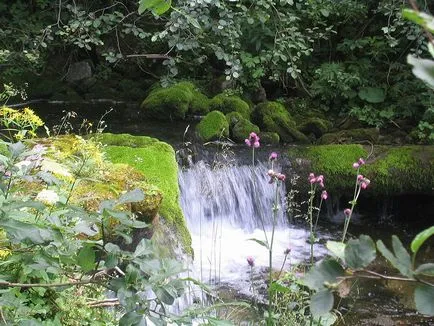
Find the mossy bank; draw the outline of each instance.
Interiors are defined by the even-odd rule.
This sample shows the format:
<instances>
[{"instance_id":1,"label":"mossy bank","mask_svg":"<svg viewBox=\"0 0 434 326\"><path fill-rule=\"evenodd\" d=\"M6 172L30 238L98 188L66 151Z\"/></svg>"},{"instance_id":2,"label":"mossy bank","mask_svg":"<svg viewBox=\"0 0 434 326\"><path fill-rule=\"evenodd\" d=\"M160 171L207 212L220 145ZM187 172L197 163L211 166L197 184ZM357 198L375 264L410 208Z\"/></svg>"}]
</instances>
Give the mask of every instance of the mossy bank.
<instances>
[{"instance_id":1,"label":"mossy bank","mask_svg":"<svg viewBox=\"0 0 434 326\"><path fill-rule=\"evenodd\" d=\"M178 183L178 167L175 157L174 149L169 145L154 138L143 136L134 136L127 134L115 134L106 133L95 136L98 141L105 145L104 150L108 159L114 163L122 163L127 164L135 168L144 174L147 182L156 186L161 190L163 197L159 213L164 219L180 240L182 246L187 253L191 254L191 239L179 201L180 194Z\"/></svg>"},{"instance_id":2,"label":"mossy bank","mask_svg":"<svg viewBox=\"0 0 434 326\"><path fill-rule=\"evenodd\" d=\"M366 195L378 195L391 196L403 194L423 194L434 195L434 146L420 146L416 145L395 147L389 146L366 146L351 144L353 145L326 145L299 147L293 147L288 151L296 173L303 177L310 172L324 175L326 179L326 188L333 193L351 193L354 189L356 171L351 165L360 158L366 159L366 163L359 172L372 180Z\"/></svg>"}]
</instances>

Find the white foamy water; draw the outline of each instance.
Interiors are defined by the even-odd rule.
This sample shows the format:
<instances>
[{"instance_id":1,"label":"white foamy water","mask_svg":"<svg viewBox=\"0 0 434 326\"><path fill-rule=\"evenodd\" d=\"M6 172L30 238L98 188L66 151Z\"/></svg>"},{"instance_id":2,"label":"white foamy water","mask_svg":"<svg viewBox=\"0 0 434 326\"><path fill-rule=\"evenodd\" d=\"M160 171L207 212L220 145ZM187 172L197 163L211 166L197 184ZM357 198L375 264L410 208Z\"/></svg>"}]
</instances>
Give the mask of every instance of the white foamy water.
<instances>
[{"instance_id":1,"label":"white foamy water","mask_svg":"<svg viewBox=\"0 0 434 326\"><path fill-rule=\"evenodd\" d=\"M240 289L248 287L250 268L247 263L246 258L251 255L255 260L255 270L265 270L268 266L268 250L250 239L265 241L266 237L270 240L273 217L272 209L276 194L275 184L269 184L269 178L266 174L268 170L267 166L260 164L255 167L245 166L224 167L215 171L201 161L188 169L181 172L179 179L181 194L181 203L193 241L193 247L195 255L194 266L196 277L207 284L229 283ZM311 246L306 241L310 235L307 230L291 226L287 221L287 217L284 213L284 200L285 188L281 186L278 193L279 208L276 220L277 224L275 231L273 251L273 269L280 269L284 260L284 251L288 248L292 250L286 261L284 268L308 259ZM327 252L322 245L315 244L314 253L319 256L323 256Z\"/></svg>"}]
</instances>

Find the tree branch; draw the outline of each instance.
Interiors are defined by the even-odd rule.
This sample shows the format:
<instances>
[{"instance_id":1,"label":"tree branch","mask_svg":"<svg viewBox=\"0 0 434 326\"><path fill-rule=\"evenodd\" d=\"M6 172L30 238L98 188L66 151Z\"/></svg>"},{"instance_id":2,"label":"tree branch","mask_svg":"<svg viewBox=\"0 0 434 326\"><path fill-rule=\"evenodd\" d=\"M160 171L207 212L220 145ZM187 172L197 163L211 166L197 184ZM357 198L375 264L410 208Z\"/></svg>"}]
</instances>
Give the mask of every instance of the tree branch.
<instances>
[{"instance_id":1,"label":"tree branch","mask_svg":"<svg viewBox=\"0 0 434 326\"><path fill-rule=\"evenodd\" d=\"M130 55L126 55L125 58L138 58L155 59L171 59L171 57L167 55L163 54L132 54Z\"/></svg>"},{"instance_id":2,"label":"tree branch","mask_svg":"<svg viewBox=\"0 0 434 326\"><path fill-rule=\"evenodd\" d=\"M102 281L91 280L88 280L84 281L69 282L61 283L39 283L41 284L33 283L16 283L1 281L0 283L0 287L14 287L27 288L40 287L47 288L54 287L75 286L90 284L100 283Z\"/></svg>"}]
</instances>

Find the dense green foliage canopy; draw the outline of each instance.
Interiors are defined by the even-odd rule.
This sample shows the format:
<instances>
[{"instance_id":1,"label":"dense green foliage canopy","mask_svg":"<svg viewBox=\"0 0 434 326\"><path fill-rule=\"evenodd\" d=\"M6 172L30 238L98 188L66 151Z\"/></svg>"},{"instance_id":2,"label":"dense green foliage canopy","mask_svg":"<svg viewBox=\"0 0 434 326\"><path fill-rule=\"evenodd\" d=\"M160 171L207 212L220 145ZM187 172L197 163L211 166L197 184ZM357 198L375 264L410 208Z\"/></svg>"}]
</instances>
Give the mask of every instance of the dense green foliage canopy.
<instances>
[{"instance_id":1,"label":"dense green foliage canopy","mask_svg":"<svg viewBox=\"0 0 434 326\"><path fill-rule=\"evenodd\" d=\"M63 78L71 63L86 59L91 60L97 78L108 79L113 71L124 72L137 64L143 72L142 76L169 86L174 79L195 79L212 89L223 82L236 92L246 92L254 95L258 88L265 88L268 99L284 98L293 111L308 110L328 115L352 116L363 124L378 127L406 128L408 121L413 127L423 120L414 134L420 138L429 137L434 127L433 95L422 82L414 78L406 61L408 53L423 57L428 55L424 34L421 28L402 17L402 10L410 5L405 1L389 0L283 0L227 1L223 0L133 1L45 0L31 1L17 0L10 4L0 4L0 66L3 82L20 80L17 76L28 70L41 75L53 69L59 79ZM426 1L419 1L419 9L430 12Z\"/></svg>"}]
</instances>

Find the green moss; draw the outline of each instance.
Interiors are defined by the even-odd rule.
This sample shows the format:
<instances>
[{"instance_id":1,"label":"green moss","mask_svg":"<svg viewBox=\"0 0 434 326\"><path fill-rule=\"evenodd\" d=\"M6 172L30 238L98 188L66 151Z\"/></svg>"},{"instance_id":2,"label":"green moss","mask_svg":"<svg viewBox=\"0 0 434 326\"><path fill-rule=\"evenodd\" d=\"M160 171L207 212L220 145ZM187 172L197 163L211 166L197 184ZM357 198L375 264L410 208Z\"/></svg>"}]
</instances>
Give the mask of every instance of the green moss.
<instances>
[{"instance_id":1,"label":"green moss","mask_svg":"<svg viewBox=\"0 0 434 326\"><path fill-rule=\"evenodd\" d=\"M192 100L190 104L189 112L190 114L203 115L207 114L209 111L209 105L210 101L207 96L199 92L194 92Z\"/></svg>"},{"instance_id":2,"label":"green moss","mask_svg":"<svg viewBox=\"0 0 434 326\"><path fill-rule=\"evenodd\" d=\"M290 157L303 159L300 167L300 174L306 178L310 172L316 174L324 174L326 182L326 187L331 193L335 192L340 193L353 189L356 175L351 165L361 157L366 158L367 154L366 150L360 145L324 145L320 146L299 147L293 150L289 153Z\"/></svg>"},{"instance_id":3,"label":"green moss","mask_svg":"<svg viewBox=\"0 0 434 326\"><path fill-rule=\"evenodd\" d=\"M143 102L141 106L147 116L160 120L173 119L184 119L187 113L198 114L203 114L208 112L209 101L207 97L198 91L194 84L189 82L181 82L167 88L157 88L151 91Z\"/></svg>"},{"instance_id":4,"label":"green moss","mask_svg":"<svg viewBox=\"0 0 434 326\"><path fill-rule=\"evenodd\" d=\"M222 137L222 136L227 137L229 136L229 125L224 114L218 111L212 111L206 115L196 127L196 131L201 139L206 142L212 140L216 140Z\"/></svg>"},{"instance_id":5,"label":"green moss","mask_svg":"<svg viewBox=\"0 0 434 326\"><path fill-rule=\"evenodd\" d=\"M424 192L431 193L434 182L434 146L407 146L397 147L377 146L374 152L372 163L366 166L372 181L372 189L376 192L384 194L396 194L408 192Z\"/></svg>"},{"instance_id":6,"label":"green moss","mask_svg":"<svg viewBox=\"0 0 434 326\"><path fill-rule=\"evenodd\" d=\"M187 228L184 216L179 204L179 200L180 194L178 184L178 167L173 148L167 144L148 137L140 137L122 134L118 135L103 134L104 138L99 141L108 140L105 152L109 160L115 163L125 163L137 169L143 173L147 182L156 186L162 191L163 198L159 212L165 219L171 228L173 228L178 235L183 246L187 252L191 253L191 238ZM122 146L116 138L125 140L125 146ZM127 145L135 142L136 147L132 148ZM137 138L137 142L133 141Z\"/></svg>"},{"instance_id":7,"label":"green moss","mask_svg":"<svg viewBox=\"0 0 434 326\"><path fill-rule=\"evenodd\" d=\"M261 143L266 144L270 144L275 145L279 144L280 140L280 138L278 134L274 132L260 132L259 137L260 135Z\"/></svg>"},{"instance_id":8,"label":"green moss","mask_svg":"<svg viewBox=\"0 0 434 326\"><path fill-rule=\"evenodd\" d=\"M231 128L240 121L244 117L238 112L237 112L233 111L235 112L231 112L227 114L226 113L226 118L229 124L230 129Z\"/></svg>"},{"instance_id":9,"label":"green moss","mask_svg":"<svg viewBox=\"0 0 434 326\"><path fill-rule=\"evenodd\" d=\"M234 111L240 113L244 118L249 119L252 111L248 103L243 100L237 96L228 96L224 94L217 94L210 102L210 110L216 110L222 112L226 114Z\"/></svg>"},{"instance_id":10,"label":"green moss","mask_svg":"<svg viewBox=\"0 0 434 326\"><path fill-rule=\"evenodd\" d=\"M300 143L309 143L309 139L302 133L296 129L296 125L291 116L284 106L280 103L271 101L258 104L255 109L254 116L254 122L263 130L277 133L282 141L289 143L295 142Z\"/></svg>"},{"instance_id":11,"label":"green moss","mask_svg":"<svg viewBox=\"0 0 434 326\"><path fill-rule=\"evenodd\" d=\"M260 131L259 127L255 125L248 120L243 118L241 118L233 127L231 130L232 139L235 141L240 142L244 141L248 137L251 132L254 132L258 134Z\"/></svg>"},{"instance_id":12,"label":"green moss","mask_svg":"<svg viewBox=\"0 0 434 326\"><path fill-rule=\"evenodd\" d=\"M302 122L298 128L298 130L302 132L306 135L314 134L315 138L319 138L331 128L331 123L328 121L320 118L314 117L313 118L309 118Z\"/></svg>"},{"instance_id":13,"label":"green moss","mask_svg":"<svg viewBox=\"0 0 434 326\"><path fill-rule=\"evenodd\" d=\"M372 181L366 194L371 195L396 195L404 193L431 193L434 182L434 146L405 146L401 147L381 146L374 146L372 153L370 148L354 144L350 145L324 145L293 148L289 154L298 165L297 169L299 174L307 177L308 173L323 174L326 179L326 188L332 193L352 193L355 184L356 172L351 165L361 157L366 159L369 153L371 153L366 165L361 168L360 172ZM302 160L295 160L297 158Z\"/></svg>"},{"instance_id":14,"label":"green moss","mask_svg":"<svg viewBox=\"0 0 434 326\"><path fill-rule=\"evenodd\" d=\"M330 144L337 143L341 144L346 143L352 143L358 141L369 141L373 143L377 143L379 138L379 130L375 128L369 128L365 129L359 128L357 129L344 130L334 133L328 133L323 135L319 140L319 144Z\"/></svg>"}]
</instances>

